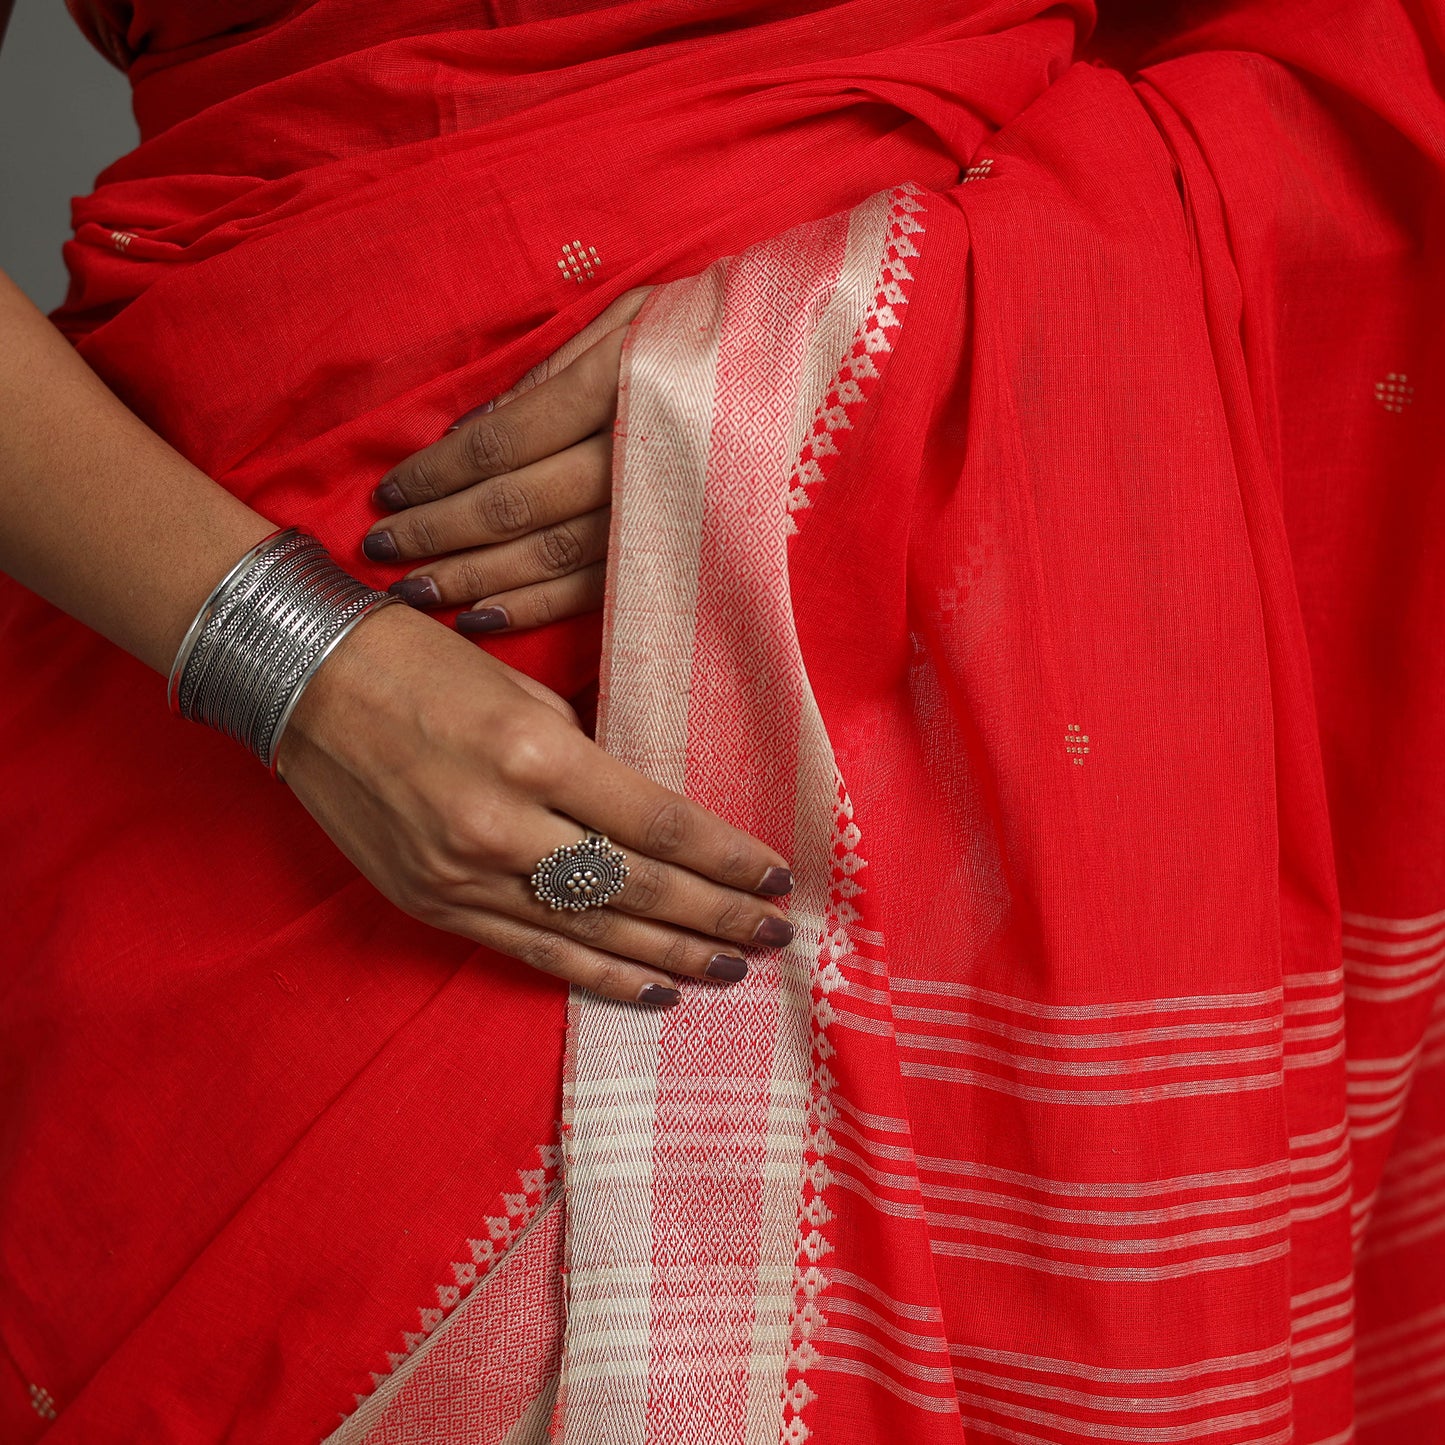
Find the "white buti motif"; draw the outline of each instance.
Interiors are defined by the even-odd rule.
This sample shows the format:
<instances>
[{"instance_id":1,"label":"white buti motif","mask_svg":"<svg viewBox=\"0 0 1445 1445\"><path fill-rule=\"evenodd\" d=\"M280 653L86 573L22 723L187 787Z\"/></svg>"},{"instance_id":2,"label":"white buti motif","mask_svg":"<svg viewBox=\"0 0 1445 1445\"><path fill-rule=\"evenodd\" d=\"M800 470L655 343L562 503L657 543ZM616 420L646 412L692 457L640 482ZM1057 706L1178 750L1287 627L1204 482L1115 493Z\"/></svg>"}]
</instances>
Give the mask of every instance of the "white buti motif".
<instances>
[{"instance_id":1,"label":"white buti motif","mask_svg":"<svg viewBox=\"0 0 1445 1445\"><path fill-rule=\"evenodd\" d=\"M580 285L591 279L601 267L601 259L595 247L585 245L578 239L563 244L561 254L556 264L566 278Z\"/></svg>"},{"instance_id":2,"label":"white buti motif","mask_svg":"<svg viewBox=\"0 0 1445 1445\"><path fill-rule=\"evenodd\" d=\"M1415 389L1405 373L1391 372L1374 384L1375 399L1389 412L1400 413L1413 402Z\"/></svg>"}]
</instances>

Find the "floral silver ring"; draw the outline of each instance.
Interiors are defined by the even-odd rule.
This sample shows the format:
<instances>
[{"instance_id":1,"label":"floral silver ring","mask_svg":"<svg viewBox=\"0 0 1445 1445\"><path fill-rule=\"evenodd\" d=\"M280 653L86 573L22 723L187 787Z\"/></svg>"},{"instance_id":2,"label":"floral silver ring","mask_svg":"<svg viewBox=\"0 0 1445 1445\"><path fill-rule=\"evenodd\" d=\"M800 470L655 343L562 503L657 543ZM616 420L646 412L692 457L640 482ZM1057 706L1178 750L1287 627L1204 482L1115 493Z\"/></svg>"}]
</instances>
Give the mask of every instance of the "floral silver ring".
<instances>
[{"instance_id":1,"label":"floral silver ring","mask_svg":"<svg viewBox=\"0 0 1445 1445\"><path fill-rule=\"evenodd\" d=\"M613 847L605 836L590 832L579 842L558 847L539 861L529 881L538 901L554 910L582 911L603 906L620 891L629 873L625 854Z\"/></svg>"}]
</instances>

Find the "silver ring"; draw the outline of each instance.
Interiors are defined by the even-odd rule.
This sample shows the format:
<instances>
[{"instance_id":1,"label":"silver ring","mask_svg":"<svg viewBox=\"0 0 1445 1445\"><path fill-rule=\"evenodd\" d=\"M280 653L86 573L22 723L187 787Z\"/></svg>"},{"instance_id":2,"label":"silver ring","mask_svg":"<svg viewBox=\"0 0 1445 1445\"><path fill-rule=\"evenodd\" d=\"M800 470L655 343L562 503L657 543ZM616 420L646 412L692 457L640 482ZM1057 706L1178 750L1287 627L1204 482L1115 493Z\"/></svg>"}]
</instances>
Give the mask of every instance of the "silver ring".
<instances>
[{"instance_id":1,"label":"silver ring","mask_svg":"<svg viewBox=\"0 0 1445 1445\"><path fill-rule=\"evenodd\" d=\"M539 902L554 910L582 911L603 906L620 891L629 873L625 855L611 846L607 837L591 832L578 843L558 847L539 861L529 881Z\"/></svg>"}]
</instances>

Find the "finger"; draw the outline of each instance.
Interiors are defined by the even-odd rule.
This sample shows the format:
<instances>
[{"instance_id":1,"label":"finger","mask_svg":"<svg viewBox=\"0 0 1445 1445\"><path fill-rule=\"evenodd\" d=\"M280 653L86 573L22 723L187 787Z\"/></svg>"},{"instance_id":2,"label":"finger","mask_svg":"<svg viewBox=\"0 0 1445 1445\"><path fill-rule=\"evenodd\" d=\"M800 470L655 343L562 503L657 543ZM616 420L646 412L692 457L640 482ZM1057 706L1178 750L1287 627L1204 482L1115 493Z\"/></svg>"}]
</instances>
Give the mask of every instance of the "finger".
<instances>
[{"instance_id":1,"label":"finger","mask_svg":"<svg viewBox=\"0 0 1445 1445\"><path fill-rule=\"evenodd\" d=\"M794 927L773 903L754 893L724 887L688 870L628 852L629 875L608 906L616 910L674 924L743 946L774 948L786 946L794 936Z\"/></svg>"},{"instance_id":2,"label":"finger","mask_svg":"<svg viewBox=\"0 0 1445 1445\"><path fill-rule=\"evenodd\" d=\"M792 876L785 860L770 847L691 801L656 784L606 754L586 746L586 738L559 737L564 758L538 785L554 808L569 817L581 819L619 845L650 858L680 866L734 889L778 897L792 890Z\"/></svg>"},{"instance_id":3,"label":"finger","mask_svg":"<svg viewBox=\"0 0 1445 1445\"><path fill-rule=\"evenodd\" d=\"M677 975L723 983L735 983L747 975L748 963L738 952L721 947L716 939L606 906L581 911L553 910L540 903L526 880L519 878L500 887L493 885L486 889L486 905L543 929L558 932L593 949Z\"/></svg>"},{"instance_id":4,"label":"finger","mask_svg":"<svg viewBox=\"0 0 1445 1445\"><path fill-rule=\"evenodd\" d=\"M445 429L447 434L454 433L473 420L489 413L494 409L496 402L488 401L470 409Z\"/></svg>"},{"instance_id":5,"label":"finger","mask_svg":"<svg viewBox=\"0 0 1445 1445\"><path fill-rule=\"evenodd\" d=\"M603 952L547 928L487 910L456 909L440 918L441 927L515 958L528 965L609 998L654 1008L672 1008L681 997L671 977Z\"/></svg>"},{"instance_id":6,"label":"finger","mask_svg":"<svg viewBox=\"0 0 1445 1445\"><path fill-rule=\"evenodd\" d=\"M609 502L611 487L611 436L595 436L508 475L481 482L437 501L412 508L373 527L363 540L363 552L373 560L394 560L437 556L468 548L496 544L596 510Z\"/></svg>"},{"instance_id":7,"label":"finger","mask_svg":"<svg viewBox=\"0 0 1445 1445\"><path fill-rule=\"evenodd\" d=\"M615 412L619 361L627 328L622 326L610 332L564 370L503 406L462 420L459 428L405 459L387 473L373 495L375 503L392 511L448 496L476 482L512 472L565 449L610 425Z\"/></svg>"},{"instance_id":8,"label":"finger","mask_svg":"<svg viewBox=\"0 0 1445 1445\"><path fill-rule=\"evenodd\" d=\"M606 563L598 562L562 578L495 595L457 616L457 630L468 635L534 628L569 617L601 609L605 598Z\"/></svg>"},{"instance_id":9,"label":"finger","mask_svg":"<svg viewBox=\"0 0 1445 1445\"><path fill-rule=\"evenodd\" d=\"M657 926L672 923L705 939L722 939L740 946L781 947L791 941L794 929L769 898L718 885L689 871L627 849L620 849L628 868L619 892L604 896L608 906L571 912L571 921L550 924L614 953L624 953L662 965L658 948L676 947L679 951L665 964L670 971L692 971L688 965L706 967L718 950L714 944L706 953L661 936L678 932ZM570 818L530 811L517 831L501 873L480 874L462 901L491 909L501 908L531 922L544 922L569 910L548 908L534 892L532 876L557 848L578 844L585 830ZM611 914L635 915L649 926L628 928Z\"/></svg>"},{"instance_id":10,"label":"finger","mask_svg":"<svg viewBox=\"0 0 1445 1445\"><path fill-rule=\"evenodd\" d=\"M605 508L542 529L509 542L431 560L388 589L414 606L425 607L465 605L537 583L567 576L606 556L611 509Z\"/></svg>"}]
</instances>

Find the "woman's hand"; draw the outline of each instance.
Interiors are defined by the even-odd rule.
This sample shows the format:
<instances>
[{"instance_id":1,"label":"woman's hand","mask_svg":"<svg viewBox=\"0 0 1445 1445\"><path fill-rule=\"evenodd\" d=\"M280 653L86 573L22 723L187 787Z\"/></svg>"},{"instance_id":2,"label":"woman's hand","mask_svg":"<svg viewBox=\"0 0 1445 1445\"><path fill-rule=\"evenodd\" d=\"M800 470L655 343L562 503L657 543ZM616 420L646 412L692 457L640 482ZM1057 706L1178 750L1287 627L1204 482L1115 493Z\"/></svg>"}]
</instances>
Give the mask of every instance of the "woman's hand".
<instances>
[{"instance_id":1,"label":"woman's hand","mask_svg":"<svg viewBox=\"0 0 1445 1445\"><path fill-rule=\"evenodd\" d=\"M376 561L428 559L390 589L414 607L465 606L456 623L465 634L533 627L602 606L610 513L612 445L620 355L627 325L611 330L569 366L501 407L483 406L464 416L437 442L402 461L380 482L373 500L395 514L376 524L363 541L364 554ZM647 291L637 291L632 315L640 308Z\"/></svg>"},{"instance_id":2,"label":"woman's hand","mask_svg":"<svg viewBox=\"0 0 1445 1445\"><path fill-rule=\"evenodd\" d=\"M794 932L770 898L790 891L791 875L775 851L609 757L574 726L565 703L463 640L401 608L390 608L359 626L309 686L282 743L280 772L339 847L391 901L413 916L613 998L664 1008L678 1001L671 974L733 982L746 973L743 946L778 947ZM605 835L627 855L631 874L610 905L579 913L550 910L535 899L528 879L538 861L559 845L577 842L588 829Z\"/></svg>"}]
</instances>

